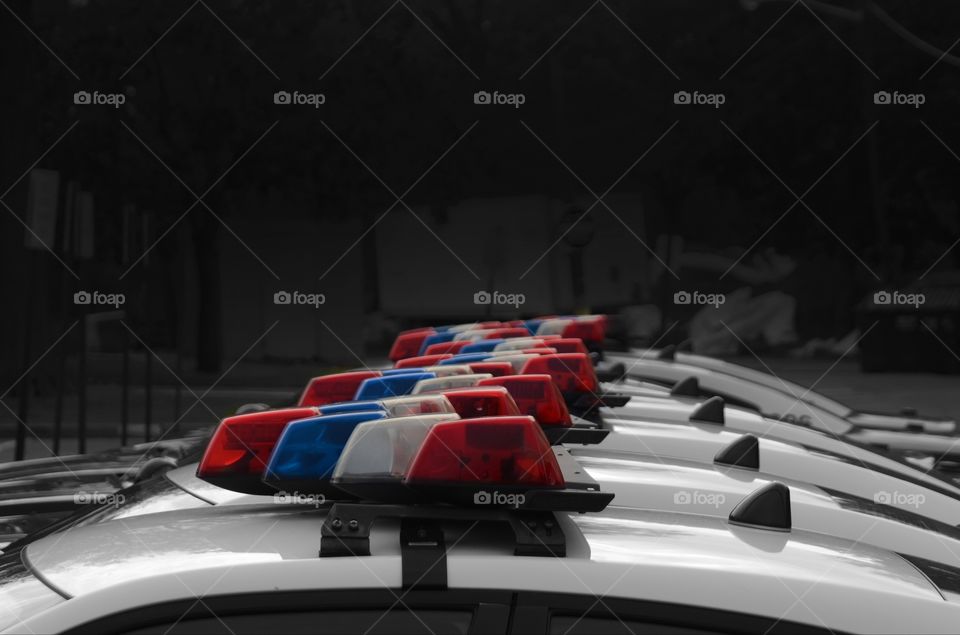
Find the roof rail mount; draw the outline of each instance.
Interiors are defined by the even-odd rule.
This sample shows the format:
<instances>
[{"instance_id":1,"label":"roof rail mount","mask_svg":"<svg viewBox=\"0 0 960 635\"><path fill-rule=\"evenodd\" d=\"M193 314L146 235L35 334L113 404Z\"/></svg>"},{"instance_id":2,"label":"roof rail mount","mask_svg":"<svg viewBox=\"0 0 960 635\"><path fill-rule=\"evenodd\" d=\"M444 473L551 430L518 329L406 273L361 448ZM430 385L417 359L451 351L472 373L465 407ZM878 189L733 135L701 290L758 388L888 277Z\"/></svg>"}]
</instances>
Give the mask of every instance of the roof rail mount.
<instances>
[{"instance_id":1,"label":"roof rail mount","mask_svg":"<svg viewBox=\"0 0 960 635\"><path fill-rule=\"evenodd\" d=\"M506 522L514 532L514 554L521 556L541 556L566 557L566 540L553 511L497 508L490 509L468 508L440 505L402 505L363 503L334 503L322 525L319 557L370 556L369 538L372 527L379 519L392 518L401 519L401 551L403 555L404 586L414 586L407 581L419 579L427 567L418 566L416 562L410 563L408 559L427 554L430 567L445 562L445 548L443 544L441 522L446 521ZM435 577L427 579L428 584L439 585L440 579ZM444 567L442 582L445 586L446 571ZM417 577L408 578L408 570Z\"/></svg>"},{"instance_id":2,"label":"roof rail mount","mask_svg":"<svg viewBox=\"0 0 960 635\"><path fill-rule=\"evenodd\" d=\"M551 445L568 444L595 445L602 442L609 434L611 430L592 427L583 427L576 426L572 427L547 427L541 428Z\"/></svg>"},{"instance_id":3,"label":"roof rail mount","mask_svg":"<svg viewBox=\"0 0 960 635\"><path fill-rule=\"evenodd\" d=\"M671 389L670 394L672 396L683 396L696 397L700 395L699 379L695 376L689 376L676 382Z\"/></svg>"},{"instance_id":4,"label":"roof rail mount","mask_svg":"<svg viewBox=\"0 0 960 635\"><path fill-rule=\"evenodd\" d=\"M689 418L690 422L698 422L711 423L719 425L724 425L725 421L724 412L725 403L723 398L719 396L715 396L705 401L692 412Z\"/></svg>"},{"instance_id":5,"label":"roof rail mount","mask_svg":"<svg viewBox=\"0 0 960 635\"><path fill-rule=\"evenodd\" d=\"M660 350L656 357L658 360L669 361L674 361L676 355L677 349L676 345L670 344L660 349Z\"/></svg>"},{"instance_id":6,"label":"roof rail mount","mask_svg":"<svg viewBox=\"0 0 960 635\"><path fill-rule=\"evenodd\" d=\"M714 463L747 469L755 470L759 470L759 442L757 436L750 434L745 434L718 451L714 458Z\"/></svg>"},{"instance_id":7,"label":"roof rail mount","mask_svg":"<svg viewBox=\"0 0 960 635\"><path fill-rule=\"evenodd\" d=\"M789 532L792 527L790 492L787 486L778 482L772 482L745 497L731 512L728 520L732 524L764 529Z\"/></svg>"}]
</instances>

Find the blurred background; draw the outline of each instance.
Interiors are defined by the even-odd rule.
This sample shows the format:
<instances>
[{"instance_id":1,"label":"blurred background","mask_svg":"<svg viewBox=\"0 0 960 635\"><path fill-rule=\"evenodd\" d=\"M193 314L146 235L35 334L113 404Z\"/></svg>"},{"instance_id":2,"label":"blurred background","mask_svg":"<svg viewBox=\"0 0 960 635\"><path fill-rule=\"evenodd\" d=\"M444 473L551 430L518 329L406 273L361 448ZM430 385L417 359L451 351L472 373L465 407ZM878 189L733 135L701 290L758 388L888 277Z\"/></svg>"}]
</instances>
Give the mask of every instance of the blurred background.
<instances>
[{"instance_id":1,"label":"blurred background","mask_svg":"<svg viewBox=\"0 0 960 635\"><path fill-rule=\"evenodd\" d=\"M318 373L381 359L398 329L427 324L585 312L620 314L628 342L637 346L687 342L695 350L765 368L857 405L915 405L932 414L960 417L955 375L960 369L960 216L957 180L960 146L960 5L944 1L858 0L432 1L4 0L0 12L3 147L0 153L0 298L0 458L70 452L150 439L214 422L242 402L284 399Z\"/></svg>"}]
</instances>

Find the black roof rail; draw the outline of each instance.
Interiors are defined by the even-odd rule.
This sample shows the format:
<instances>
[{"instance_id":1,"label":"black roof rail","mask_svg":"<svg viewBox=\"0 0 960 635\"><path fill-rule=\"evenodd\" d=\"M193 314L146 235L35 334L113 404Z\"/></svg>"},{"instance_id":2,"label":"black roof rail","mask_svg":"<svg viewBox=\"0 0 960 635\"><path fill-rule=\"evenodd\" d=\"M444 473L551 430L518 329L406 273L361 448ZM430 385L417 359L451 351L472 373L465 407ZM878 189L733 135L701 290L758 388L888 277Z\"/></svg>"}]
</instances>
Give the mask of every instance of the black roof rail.
<instances>
[{"instance_id":1,"label":"black roof rail","mask_svg":"<svg viewBox=\"0 0 960 635\"><path fill-rule=\"evenodd\" d=\"M699 379L695 376L689 376L676 382L670 391L670 396L688 396L695 397L700 395Z\"/></svg>"},{"instance_id":2,"label":"black roof rail","mask_svg":"<svg viewBox=\"0 0 960 635\"><path fill-rule=\"evenodd\" d=\"M677 349L677 345L670 344L660 349L660 350L656 357L656 359L667 361L674 361L676 355Z\"/></svg>"},{"instance_id":3,"label":"black roof rail","mask_svg":"<svg viewBox=\"0 0 960 635\"><path fill-rule=\"evenodd\" d=\"M718 451L714 458L714 463L747 469L755 470L759 470L759 442L757 437L752 434L745 434Z\"/></svg>"},{"instance_id":4,"label":"black roof rail","mask_svg":"<svg viewBox=\"0 0 960 635\"><path fill-rule=\"evenodd\" d=\"M792 527L790 492L787 486L778 482L772 482L748 495L736 505L729 515L729 523L763 529L782 531L790 531Z\"/></svg>"},{"instance_id":5,"label":"black roof rail","mask_svg":"<svg viewBox=\"0 0 960 635\"><path fill-rule=\"evenodd\" d=\"M725 405L724 399L719 396L715 396L705 401L692 412L689 418L689 422L698 422L711 423L719 425L724 425L725 421L724 411Z\"/></svg>"}]
</instances>

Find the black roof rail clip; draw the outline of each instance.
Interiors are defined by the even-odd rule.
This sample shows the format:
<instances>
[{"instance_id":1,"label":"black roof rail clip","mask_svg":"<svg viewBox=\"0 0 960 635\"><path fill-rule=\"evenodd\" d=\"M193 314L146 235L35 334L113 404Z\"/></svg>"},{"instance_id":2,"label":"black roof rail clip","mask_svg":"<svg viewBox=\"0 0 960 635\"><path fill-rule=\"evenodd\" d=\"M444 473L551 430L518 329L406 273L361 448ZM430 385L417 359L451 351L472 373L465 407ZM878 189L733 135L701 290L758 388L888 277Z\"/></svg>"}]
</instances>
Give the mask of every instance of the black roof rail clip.
<instances>
[{"instance_id":1,"label":"black roof rail clip","mask_svg":"<svg viewBox=\"0 0 960 635\"><path fill-rule=\"evenodd\" d=\"M427 584L441 584L440 573L431 573L426 562L437 563L440 546L445 551L441 525L442 521L507 522L514 532L515 544L514 555L564 557L566 553L566 540L553 511L501 508L479 509L444 506L397 505L368 503L336 503L331 508L321 528L321 542L320 557L370 556L369 538L373 524L381 518L397 518L401 520L401 550L415 559L404 565L404 583L421 581ZM561 496L566 490L546 494ZM445 567L442 580L445 584L446 575ZM405 575L409 571L411 580Z\"/></svg>"}]
</instances>

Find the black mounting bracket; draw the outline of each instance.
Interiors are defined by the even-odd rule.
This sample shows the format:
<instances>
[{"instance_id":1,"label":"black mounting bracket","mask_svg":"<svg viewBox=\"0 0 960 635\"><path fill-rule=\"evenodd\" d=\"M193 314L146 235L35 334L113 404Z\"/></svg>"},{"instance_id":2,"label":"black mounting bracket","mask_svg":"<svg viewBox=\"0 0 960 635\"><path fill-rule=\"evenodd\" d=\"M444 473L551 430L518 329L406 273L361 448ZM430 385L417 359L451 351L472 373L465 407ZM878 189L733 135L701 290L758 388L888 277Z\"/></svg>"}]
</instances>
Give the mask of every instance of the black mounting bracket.
<instances>
[{"instance_id":1,"label":"black mounting bracket","mask_svg":"<svg viewBox=\"0 0 960 635\"><path fill-rule=\"evenodd\" d=\"M564 557L566 553L565 537L553 512L521 509L477 509L446 506L392 505L356 503L335 503L322 524L320 557L370 556L369 538L372 527L377 520L385 518L401 519L401 551L405 554L404 571L404 583L408 581L407 571L416 583L440 584L440 574L429 571L437 562L442 550L444 560L446 551L441 523L454 521L493 522L506 522L514 532L515 542L514 555ZM445 585L446 574L444 565L442 577ZM406 562L406 556L413 559Z\"/></svg>"}]
</instances>

